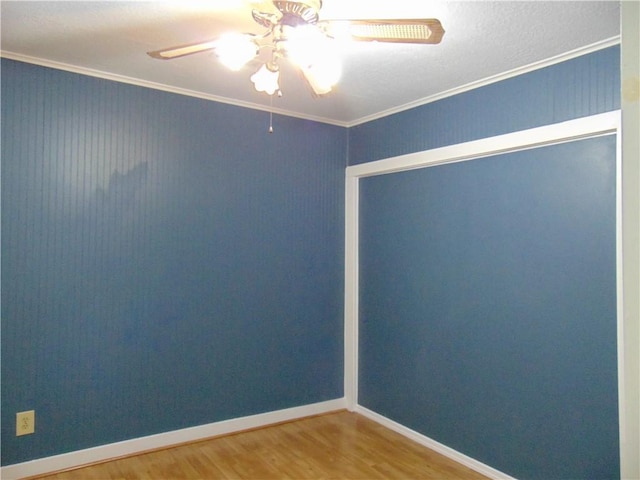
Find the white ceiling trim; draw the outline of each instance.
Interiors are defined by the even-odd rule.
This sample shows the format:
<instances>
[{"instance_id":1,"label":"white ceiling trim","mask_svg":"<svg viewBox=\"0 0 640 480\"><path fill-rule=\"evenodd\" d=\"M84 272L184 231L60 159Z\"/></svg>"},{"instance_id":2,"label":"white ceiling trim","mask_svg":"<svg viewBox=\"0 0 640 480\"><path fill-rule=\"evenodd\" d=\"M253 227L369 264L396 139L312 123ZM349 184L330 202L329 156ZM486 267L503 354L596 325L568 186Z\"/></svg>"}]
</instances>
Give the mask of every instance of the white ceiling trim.
<instances>
[{"instance_id":1,"label":"white ceiling trim","mask_svg":"<svg viewBox=\"0 0 640 480\"><path fill-rule=\"evenodd\" d=\"M561 54L544 60L520 67L489 77L476 81L430 96L371 115L348 123L347 126L351 127L371 121L446 98L510 78L537 70L613 46L620 44L620 35Z\"/></svg>"},{"instance_id":2,"label":"white ceiling trim","mask_svg":"<svg viewBox=\"0 0 640 480\"><path fill-rule=\"evenodd\" d=\"M344 127L352 127L426 104L533 71L616 45L620 43L620 35L546 59L520 67L477 81L473 82L387 110L349 122L342 122L322 117L301 114L281 109L209 94L111 73L25 55L7 51L0 50L0 57L70 72L104 79L168 92L267 112Z\"/></svg>"},{"instance_id":3,"label":"white ceiling trim","mask_svg":"<svg viewBox=\"0 0 640 480\"><path fill-rule=\"evenodd\" d=\"M27 63L89 76L168 92L236 106L278 114L303 119L345 127L349 127L347 123L321 117L297 113L286 110L238 100L204 93L196 91L135 78L78 66L20 54L8 51L0 50L0 57Z\"/></svg>"}]
</instances>

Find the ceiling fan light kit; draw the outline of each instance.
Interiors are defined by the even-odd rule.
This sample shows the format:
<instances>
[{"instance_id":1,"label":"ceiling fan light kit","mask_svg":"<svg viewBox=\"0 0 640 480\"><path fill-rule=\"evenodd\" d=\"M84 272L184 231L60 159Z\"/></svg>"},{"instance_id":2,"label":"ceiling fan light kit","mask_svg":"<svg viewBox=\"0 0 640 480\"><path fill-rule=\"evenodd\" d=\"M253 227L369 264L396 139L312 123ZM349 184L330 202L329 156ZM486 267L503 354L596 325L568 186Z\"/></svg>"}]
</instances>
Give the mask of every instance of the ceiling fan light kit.
<instances>
[{"instance_id":1,"label":"ceiling fan light kit","mask_svg":"<svg viewBox=\"0 0 640 480\"><path fill-rule=\"evenodd\" d=\"M250 78L256 90L272 96L277 93L281 95L279 84L280 69L278 63L283 57L291 60L298 68L314 95L319 96L329 93L338 81L341 73L340 42L351 40L377 42L426 44L438 44L445 33L438 19L344 20L319 20L319 13L322 6L322 0L283 1L277 0L260 2L251 13L255 22L268 29L262 34L226 34L215 40L148 52L151 57L165 60L177 58L214 49L221 63L235 72L260 56L263 50L267 50L267 59Z\"/></svg>"},{"instance_id":2,"label":"ceiling fan light kit","mask_svg":"<svg viewBox=\"0 0 640 480\"><path fill-rule=\"evenodd\" d=\"M266 63L255 73L250 78L254 85L254 88L259 92L264 92L270 95L274 95L279 89L279 69L277 65Z\"/></svg>"},{"instance_id":3,"label":"ceiling fan light kit","mask_svg":"<svg viewBox=\"0 0 640 480\"><path fill-rule=\"evenodd\" d=\"M215 51L221 63L231 70L236 71L240 70L243 66L254 58L259 54L259 47L254 40L252 36L248 34L229 33L222 36L215 44Z\"/></svg>"}]
</instances>

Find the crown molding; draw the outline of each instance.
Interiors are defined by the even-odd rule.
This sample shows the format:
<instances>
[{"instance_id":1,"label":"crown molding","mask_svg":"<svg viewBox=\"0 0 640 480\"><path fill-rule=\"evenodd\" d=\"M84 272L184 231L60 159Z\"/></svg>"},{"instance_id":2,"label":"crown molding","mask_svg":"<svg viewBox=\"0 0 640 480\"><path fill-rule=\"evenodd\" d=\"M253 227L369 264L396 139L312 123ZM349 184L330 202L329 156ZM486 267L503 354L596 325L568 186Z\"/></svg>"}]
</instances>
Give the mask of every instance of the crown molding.
<instances>
[{"instance_id":1,"label":"crown molding","mask_svg":"<svg viewBox=\"0 0 640 480\"><path fill-rule=\"evenodd\" d=\"M182 88L145 80L69 64L21 54L9 51L0 50L0 57L40 66L108 80L163 91L241 107L312 121L346 127L347 123L328 118L303 114L273 107L238 100Z\"/></svg>"},{"instance_id":2,"label":"crown molding","mask_svg":"<svg viewBox=\"0 0 640 480\"><path fill-rule=\"evenodd\" d=\"M541 61L536 62L476 81L433 95L402 105L367 116L347 123L346 127L352 127L411 109L488 85L524 74L566 61L613 46L621 44L621 36L616 36L605 40L569 51Z\"/></svg>"},{"instance_id":3,"label":"crown molding","mask_svg":"<svg viewBox=\"0 0 640 480\"><path fill-rule=\"evenodd\" d=\"M421 99L351 121L341 121L329 118L303 114L291 111L204 93L131 77L44 59L20 54L13 52L0 50L0 57L60 70L163 91L246 108L307 120L349 128L424 105L494 83L556 64L616 45L621 44L621 36L616 36L596 43L575 49L538 62L533 63L432 95Z\"/></svg>"}]
</instances>

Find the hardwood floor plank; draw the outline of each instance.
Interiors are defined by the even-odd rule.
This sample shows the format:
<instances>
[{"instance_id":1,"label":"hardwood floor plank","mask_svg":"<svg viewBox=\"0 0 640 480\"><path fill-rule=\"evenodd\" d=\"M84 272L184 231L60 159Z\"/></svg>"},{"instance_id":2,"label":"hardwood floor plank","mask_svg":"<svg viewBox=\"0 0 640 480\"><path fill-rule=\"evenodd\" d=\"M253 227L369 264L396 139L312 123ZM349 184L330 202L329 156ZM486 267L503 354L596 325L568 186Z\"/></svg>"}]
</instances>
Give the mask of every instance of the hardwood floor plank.
<instances>
[{"instance_id":1,"label":"hardwood floor plank","mask_svg":"<svg viewBox=\"0 0 640 480\"><path fill-rule=\"evenodd\" d=\"M487 478L362 416L348 412L337 412L273 426L192 443L41 477L40 480L146 480L243 479L252 480L289 479L294 480L365 479L369 480L398 479L478 480Z\"/></svg>"}]
</instances>

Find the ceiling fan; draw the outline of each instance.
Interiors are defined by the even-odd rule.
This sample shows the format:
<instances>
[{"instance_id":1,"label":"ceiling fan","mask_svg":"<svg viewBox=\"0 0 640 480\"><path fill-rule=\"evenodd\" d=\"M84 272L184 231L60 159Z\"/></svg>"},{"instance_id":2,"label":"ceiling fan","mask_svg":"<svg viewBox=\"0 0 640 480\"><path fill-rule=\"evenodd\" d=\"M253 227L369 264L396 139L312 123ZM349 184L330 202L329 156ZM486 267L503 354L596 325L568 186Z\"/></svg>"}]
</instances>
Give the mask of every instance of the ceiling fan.
<instances>
[{"instance_id":1,"label":"ceiling fan","mask_svg":"<svg viewBox=\"0 0 640 480\"><path fill-rule=\"evenodd\" d=\"M322 6L322 0L268 0L253 2L252 15L255 22L266 29L262 34L240 33L229 34L204 42L179 46L148 52L152 58L169 60L214 49L221 63L233 70L238 70L250 61L262 55L265 59L259 69L250 77L256 90L271 95L282 95L279 85L279 61L285 57L296 65L314 94L318 96L329 93L338 80L341 72L340 56L341 42L345 40L422 44L438 44L445 33L439 19L337 20L320 20L319 12Z\"/></svg>"}]
</instances>

